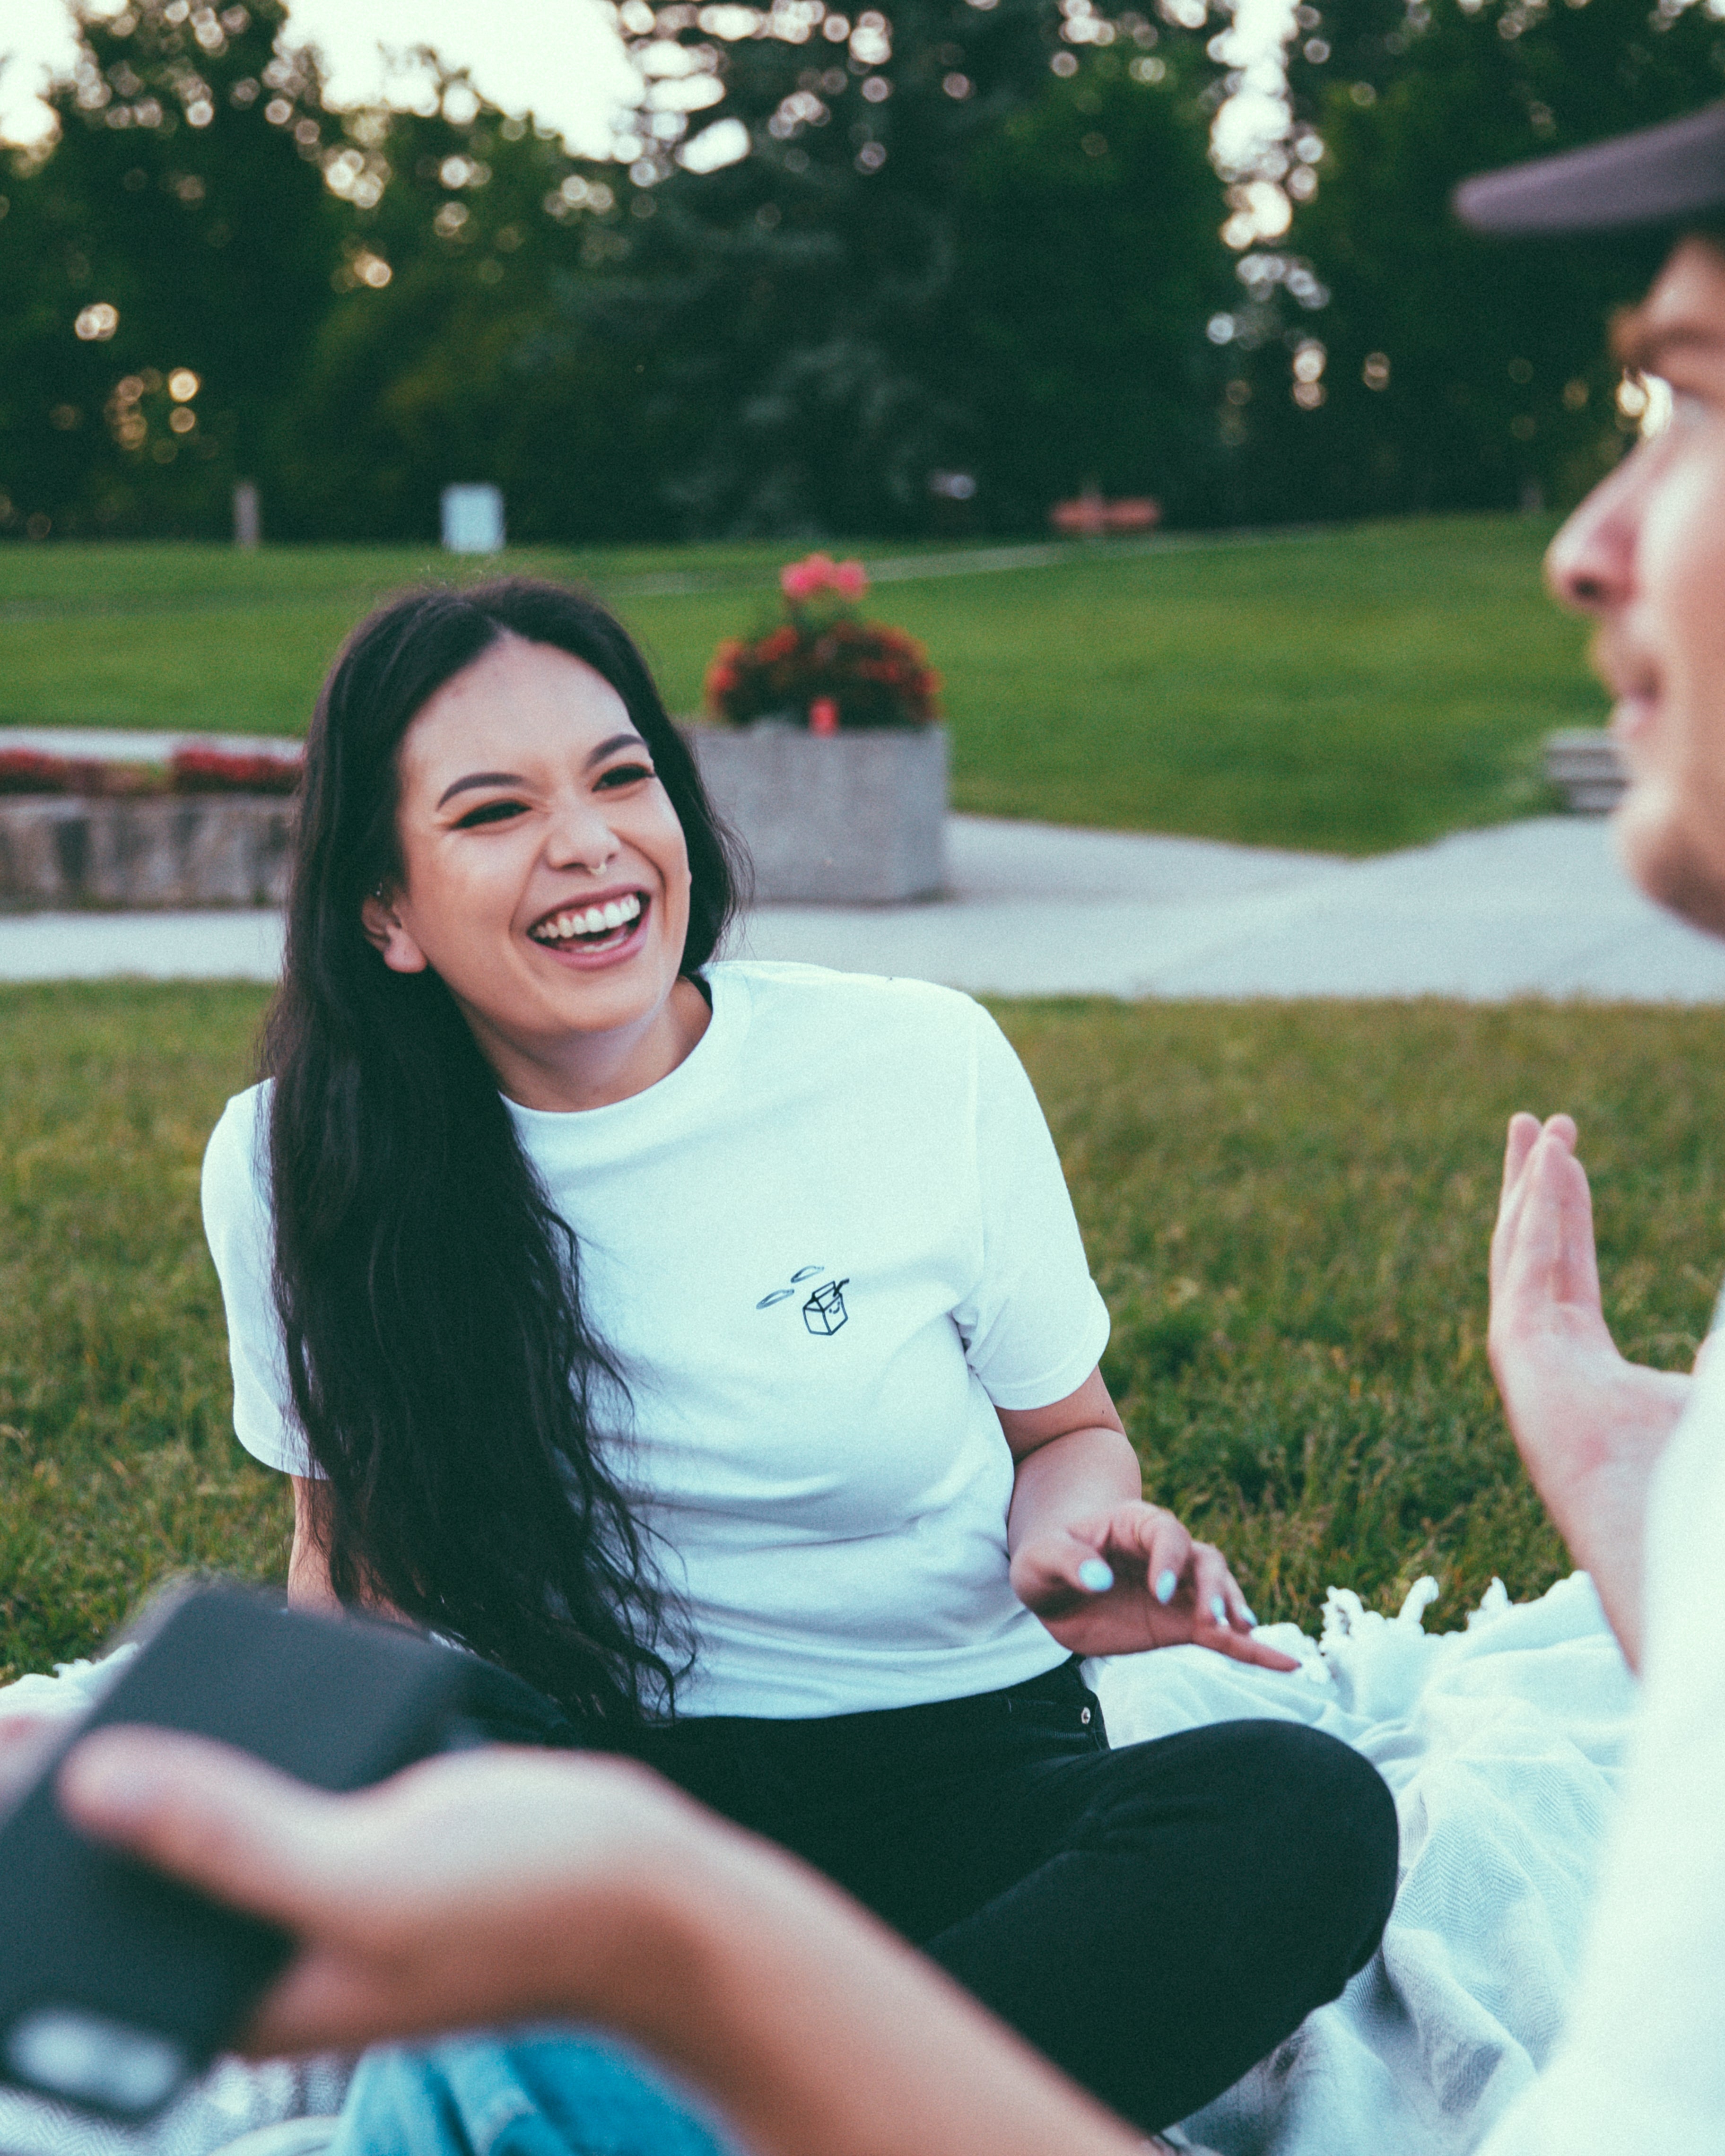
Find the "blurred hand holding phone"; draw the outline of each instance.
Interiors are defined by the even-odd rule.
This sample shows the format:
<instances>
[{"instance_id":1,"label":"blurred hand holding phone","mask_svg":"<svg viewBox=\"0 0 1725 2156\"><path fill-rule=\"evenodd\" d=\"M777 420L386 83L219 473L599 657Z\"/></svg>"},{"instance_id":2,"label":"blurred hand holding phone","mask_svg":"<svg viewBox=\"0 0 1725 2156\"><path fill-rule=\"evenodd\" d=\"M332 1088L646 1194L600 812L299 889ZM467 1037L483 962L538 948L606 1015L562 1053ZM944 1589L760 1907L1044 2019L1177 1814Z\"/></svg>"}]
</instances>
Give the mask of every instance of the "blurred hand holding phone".
<instances>
[{"instance_id":1,"label":"blurred hand holding phone","mask_svg":"<svg viewBox=\"0 0 1725 2156\"><path fill-rule=\"evenodd\" d=\"M129 2123L150 2118L232 2041L293 1950L293 1940L275 1927L218 1905L80 1834L64 1816L54 1787L59 1763L71 1746L96 1727L140 1723L208 1737L247 1752L299 1780L334 1793L363 1789L433 1753L492 1734L501 1684L506 1734L557 1743L568 1735L532 1694L467 1655L395 1625L288 1610L267 1594L227 1583L171 1590L129 1633L141 1643L107 1692L87 1714L42 1729L25 1777L17 1777L17 1743L0 1753L0 2080ZM6 1758L23 1787L7 1788Z\"/></svg>"}]
</instances>

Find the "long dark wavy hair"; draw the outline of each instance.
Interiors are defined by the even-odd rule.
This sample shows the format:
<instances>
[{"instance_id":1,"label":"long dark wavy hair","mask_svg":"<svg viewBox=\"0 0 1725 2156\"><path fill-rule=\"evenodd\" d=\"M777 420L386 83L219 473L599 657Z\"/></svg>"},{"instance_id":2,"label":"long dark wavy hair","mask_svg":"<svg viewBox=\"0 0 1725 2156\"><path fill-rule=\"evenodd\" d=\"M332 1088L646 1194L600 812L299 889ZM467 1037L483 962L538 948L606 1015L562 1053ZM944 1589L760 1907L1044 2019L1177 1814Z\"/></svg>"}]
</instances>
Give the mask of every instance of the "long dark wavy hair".
<instances>
[{"instance_id":1,"label":"long dark wavy hair","mask_svg":"<svg viewBox=\"0 0 1725 2156\"><path fill-rule=\"evenodd\" d=\"M288 908L285 974L264 1031L277 1303L294 1408L317 1471L312 1513L334 1590L344 1602L381 1600L529 1681L578 1717L615 1727L666 1708L675 1692L677 1623L644 1537L595 1442L594 1399L617 1378L583 1312L578 1245L522 1151L495 1076L448 990L434 973L392 973L362 932L363 899L403 875L397 832L397 750L411 721L437 690L507 633L575 655L614 686L648 747L683 829L693 880L682 973L695 974L718 947L735 903L732 849L642 658L622 626L588 597L547 583L511 578L467 590L409 593L373 613L347 640L321 690L310 732Z\"/></svg>"}]
</instances>

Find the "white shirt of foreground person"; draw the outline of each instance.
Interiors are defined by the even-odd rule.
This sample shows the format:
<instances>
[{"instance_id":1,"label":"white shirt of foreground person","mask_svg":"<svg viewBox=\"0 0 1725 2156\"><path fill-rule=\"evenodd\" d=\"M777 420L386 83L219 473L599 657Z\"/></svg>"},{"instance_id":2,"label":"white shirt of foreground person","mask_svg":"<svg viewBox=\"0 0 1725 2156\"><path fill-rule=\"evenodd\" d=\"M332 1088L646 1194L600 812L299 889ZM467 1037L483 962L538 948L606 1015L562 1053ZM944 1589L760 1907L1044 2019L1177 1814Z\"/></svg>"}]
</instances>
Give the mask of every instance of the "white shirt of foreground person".
<instances>
[{"instance_id":1,"label":"white shirt of foreground person","mask_svg":"<svg viewBox=\"0 0 1725 2156\"><path fill-rule=\"evenodd\" d=\"M1709 2156L1725 2148L1725 1650L1717 1590L1725 1547L1725 1351L1724 1342L1702 1359L1693 1395L1656 1474L1646 1521L1643 1697L1622 1808L1606 1861L1574 2009L1560 2048L1545 2072L1485 2143L1478 2156L1620 2156L1630 2148L1659 2156Z\"/></svg>"},{"instance_id":2,"label":"white shirt of foreground person","mask_svg":"<svg viewBox=\"0 0 1725 2156\"><path fill-rule=\"evenodd\" d=\"M1057 1154L1029 1080L993 1019L969 998L934 985L775 963L726 960L708 968L713 1019L687 1059L643 1093L581 1112L511 1109L523 1148L578 1241L583 1306L627 1389L595 1399L608 1454L690 1621L696 1662L678 1691L682 1712L786 1718L890 1708L1008 1687L1052 1669L1065 1651L1011 1589L1006 1536L1014 1466L995 1409L1034 1409L1067 1397L1096 1368L1108 1337L1108 1311L1092 1282ZM265 1464L303 1475L310 1466L291 1404L272 1293L265 1086L231 1100L209 1142L203 1178L205 1225L225 1302L239 1442Z\"/></svg>"}]
</instances>

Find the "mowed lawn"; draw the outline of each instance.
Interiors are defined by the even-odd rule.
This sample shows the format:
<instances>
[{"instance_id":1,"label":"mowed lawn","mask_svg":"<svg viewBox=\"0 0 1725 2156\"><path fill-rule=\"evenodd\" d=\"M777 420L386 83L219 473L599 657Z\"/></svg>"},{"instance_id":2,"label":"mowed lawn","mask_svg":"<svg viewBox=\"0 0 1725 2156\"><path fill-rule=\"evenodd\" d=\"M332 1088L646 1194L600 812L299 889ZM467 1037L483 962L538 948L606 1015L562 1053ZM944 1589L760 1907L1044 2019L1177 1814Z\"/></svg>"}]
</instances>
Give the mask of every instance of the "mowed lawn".
<instances>
[{"instance_id":1,"label":"mowed lawn","mask_svg":"<svg viewBox=\"0 0 1725 2156\"><path fill-rule=\"evenodd\" d=\"M1106 1367L1145 1462L1148 1491L1228 1549L1260 1614L1314 1627L1326 1587L1345 1584L1386 1609L1426 1570L1444 1585L1433 1623L1454 1625L1497 1573L1517 1598L1536 1594L1568 1568L1521 1474L1494 1400L1485 1356L1484 1263L1504 1120L1516 1106L1574 1110L1594 1174L1609 1313L1628 1353L1671 1368L1686 1365L1705 1324L1725 1243L1725 1065L1714 1013L1414 1005L999 1005L1047 1106L1115 1327ZM149 1584L189 1564L281 1577L289 1512L281 1480L249 1462L233 1440L220 1300L199 1230L197 1179L203 1141L225 1096L248 1081L261 992L232 987L110 985L0 989L0 1681L91 1650Z\"/></svg>"},{"instance_id":2,"label":"mowed lawn","mask_svg":"<svg viewBox=\"0 0 1725 2156\"><path fill-rule=\"evenodd\" d=\"M870 609L922 637L946 679L957 808L974 812L1353 853L1385 850L1547 806L1538 766L1540 737L1555 726L1601 722L1605 702L1584 667L1585 631L1551 608L1538 583L1548 520L1502 517L1419 521L1280 536L1064 549L1053 563L952 574L952 551L866 544L834 550L923 568L877 586ZM752 545L572 553L522 551L482 565L407 549L278 548L249 557L218 547L136 546L0 547L0 723L177 726L288 734L303 730L321 675L345 632L381 594L409 583L514 568L587 582L615 604L649 650L674 711L695 712L712 646L771 615L777 567L798 549Z\"/></svg>"}]
</instances>

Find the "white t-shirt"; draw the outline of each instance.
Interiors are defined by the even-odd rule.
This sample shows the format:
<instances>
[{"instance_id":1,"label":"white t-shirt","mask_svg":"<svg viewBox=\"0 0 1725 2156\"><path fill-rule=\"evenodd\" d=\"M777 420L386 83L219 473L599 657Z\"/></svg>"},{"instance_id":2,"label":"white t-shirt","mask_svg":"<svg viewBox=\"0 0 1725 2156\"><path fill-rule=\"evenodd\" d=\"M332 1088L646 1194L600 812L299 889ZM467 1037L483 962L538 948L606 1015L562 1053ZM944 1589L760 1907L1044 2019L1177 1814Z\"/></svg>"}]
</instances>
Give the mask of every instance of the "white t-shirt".
<instances>
[{"instance_id":1,"label":"white t-shirt","mask_svg":"<svg viewBox=\"0 0 1725 2156\"><path fill-rule=\"evenodd\" d=\"M1548 2068L1500 2124L1480 2156L1620 2156L1627 2148L1676 2156L1725 2151L1725 1644L1720 1630L1718 1584L1725 1536L1725 1343L1715 1343L1656 1480L1645 1528L1642 1697L1622 1810L1612 1834L1574 2004L1561 2045Z\"/></svg>"},{"instance_id":2,"label":"white t-shirt","mask_svg":"<svg viewBox=\"0 0 1725 2156\"><path fill-rule=\"evenodd\" d=\"M958 1697L1029 1680L1059 1663L1064 1652L1010 1591L1005 1538L1014 1468L994 1409L1045 1406L1078 1389L1096 1364L1108 1334L1107 1312L1090 1276L1058 1158L1028 1079L993 1019L969 998L926 983L782 964L725 961L710 968L712 1020L686 1060L643 1094L585 1112L511 1110L525 1149L580 1245L584 1307L626 1382L606 1455L690 1614L696 1662L679 1702L691 1713L804 1717ZM305 1473L307 1458L287 1393L271 1277L264 1087L230 1101L205 1154L203 1216L227 1309L239 1439L267 1465Z\"/></svg>"}]
</instances>

